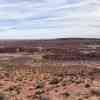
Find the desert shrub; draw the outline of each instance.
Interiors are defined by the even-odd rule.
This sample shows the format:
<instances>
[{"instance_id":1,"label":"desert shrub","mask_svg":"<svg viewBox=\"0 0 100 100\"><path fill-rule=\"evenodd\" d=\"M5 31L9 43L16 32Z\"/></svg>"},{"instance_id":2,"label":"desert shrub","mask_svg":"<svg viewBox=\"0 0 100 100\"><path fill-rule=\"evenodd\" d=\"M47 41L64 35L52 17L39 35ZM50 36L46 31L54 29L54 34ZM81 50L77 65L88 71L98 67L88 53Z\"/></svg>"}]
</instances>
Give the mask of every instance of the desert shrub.
<instances>
[{"instance_id":1,"label":"desert shrub","mask_svg":"<svg viewBox=\"0 0 100 100\"><path fill-rule=\"evenodd\" d=\"M92 95L100 96L100 88L96 87L94 88L92 88L91 91Z\"/></svg>"},{"instance_id":2,"label":"desert shrub","mask_svg":"<svg viewBox=\"0 0 100 100\"><path fill-rule=\"evenodd\" d=\"M43 64L47 63L47 59L44 59L43 54L34 54L32 58L33 65L34 63L39 64Z\"/></svg>"},{"instance_id":3,"label":"desert shrub","mask_svg":"<svg viewBox=\"0 0 100 100\"><path fill-rule=\"evenodd\" d=\"M6 93L7 91L9 96L14 96L20 94L20 89L21 89L19 85L15 85L17 86L11 86L6 89L5 90Z\"/></svg>"},{"instance_id":4,"label":"desert shrub","mask_svg":"<svg viewBox=\"0 0 100 100\"><path fill-rule=\"evenodd\" d=\"M41 88L45 87L44 86L44 82L39 80L39 81L36 82L36 89Z\"/></svg>"},{"instance_id":5,"label":"desert shrub","mask_svg":"<svg viewBox=\"0 0 100 100\"><path fill-rule=\"evenodd\" d=\"M15 69L15 65L8 63L4 64L1 65L3 69L7 71L8 72L10 72Z\"/></svg>"},{"instance_id":6,"label":"desert shrub","mask_svg":"<svg viewBox=\"0 0 100 100\"><path fill-rule=\"evenodd\" d=\"M4 96L0 95L0 100L5 100Z\"/></svg>"},{"instance_id":7,"label":"desert shrub","mask_svg":"<svg viewBox=\"0 0 100 100\"><path fill-rule=\"evenodd\" d=\"M35 63L39 63L44 64L48 61L44 59L33 59L33 65Z\"/></svg>"},{"instance_id":8,"label":"desert shrub","mask_svg":"<svg viewBox=\"0 0 100 100\"><path fill-rule=\"evenodd\" d=\"M98 68L94 68L92 73L96 73L100 74L100 69Z\"/></svg>"},{"instance_id":9,"label":"desert shrub","mask_svg":"<svg viewBox=\"0 0 100 100\"><path fill-rule=\"evenodd\" d=\"M40 89L36 90L35 94L38 95L40 95L44 93L45 91L43 89Z\"/></svg>"},{"instance_id":10,"label":"desert shrub","mask_svg":"<svg viewBox=\"0 0 100 100\"><path fill-rule=\"evenodd\" d=\"M50 100L48 96L44 95L41 95L39 100Z\"/></svg>"},{"instance_id":11,"label":"desert shrub","mask_svg":"<svg viewBox=\"0 0 100 100\"><path fill-rule=\"evenodd\" d=\"M2 93L0 93L0 100L7 100L6 96Z\"/></svg>"},{"instance_id":12,"label":"desert shrub","mask_svg":"<svg viewBox=\"0 0 100 100\"><path fill-rule=\"evenodd\" d=\"M88 84L85 84L85 88L90 88L90 84L86 83Z\"/></svg>"},{"instance_id":13,"label":"desert shrub","mask_svg":"<svg viewBox=\"0 0 100 100\"><path fill-rule=\"evenodd\" d=\"M70 96L70 93L66 92L62 93L62 95L66 97L66 98Z\"/></svg>"},{"instance_id":14,"label":"desert shrub","mask_svg":"<svg viewBox=\"0 0 100 100\"><path fill-rule=\"evenodd\" d=\"M61 83L61 79L57 77L53 77L50 81L49 84L58 84L60 81Z\"/></svg>"},{"instance_id":15,"label":"desert shrub","mask_svg":"<svg viewBox=\"0 0 100 100\"><path fill-rule=\"evenodd\" d=\"M16 80L19 81L23 81L24 76L20 75L16 77Z\"/></svg>"},{"instance_id":16,"label":"desert shrub","mask_svg":"<svg viewBox=\"0 0 100 100\"><path fill-rule=\"evenodd\" d=\"M77 99L80 100L84 100L81 98Z\"/></svg>"}]
</instances>

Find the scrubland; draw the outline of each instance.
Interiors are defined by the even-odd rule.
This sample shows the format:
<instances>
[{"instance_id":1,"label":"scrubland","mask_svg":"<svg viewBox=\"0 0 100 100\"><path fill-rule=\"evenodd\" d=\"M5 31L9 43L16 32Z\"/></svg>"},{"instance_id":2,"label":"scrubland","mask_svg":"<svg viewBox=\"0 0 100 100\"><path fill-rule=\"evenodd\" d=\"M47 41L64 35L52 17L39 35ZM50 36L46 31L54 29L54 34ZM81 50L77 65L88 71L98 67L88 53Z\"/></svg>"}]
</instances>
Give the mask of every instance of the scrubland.
<instances>
[{"instance_id":1,"label":"scrubland","mask_svg":"<svg viewBox=\"0 0 100 100\"><path fill-rule=\"evenodd\" d=\"M25 40L19 41L0 41L0 100L100 100L100 40L92 39L60 39L56 40L42 40L34 41L30 40L26 41Z\"/></svg>"}]
</instances>

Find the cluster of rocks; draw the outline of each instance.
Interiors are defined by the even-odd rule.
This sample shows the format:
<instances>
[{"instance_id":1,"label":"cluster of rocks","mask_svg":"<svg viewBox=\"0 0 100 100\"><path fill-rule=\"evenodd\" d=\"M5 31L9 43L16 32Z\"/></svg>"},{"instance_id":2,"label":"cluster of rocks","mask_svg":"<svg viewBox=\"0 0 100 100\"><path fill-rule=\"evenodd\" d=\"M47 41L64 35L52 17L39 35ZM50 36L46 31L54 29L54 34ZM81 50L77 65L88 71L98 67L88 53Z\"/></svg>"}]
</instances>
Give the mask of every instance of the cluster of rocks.
<instances>
[{"instance_id":1,"label":"cluster of rocks","mask_svg":"<svg viewBox=\"0 0 100 100\"><path fill-rule=\"evenodd\" d=\"M24 70L18 71L18 75L13 73L10 73L5 70L6 71L0 71L0 100L100 100L100 78L96 76L100 75L99 74L99 69L92 69L94 70L84 72L84 71L81 70L81 71L76 73L73 71L69 72L65 71L66 72L61 71L52 73L37 73L39 74L32 72L25 72ZM21 77L20 79L18 78ZM19 73L20 71L20 75ZM30 78L31 76L31 80Z\"/></svg>"}]
</instances>

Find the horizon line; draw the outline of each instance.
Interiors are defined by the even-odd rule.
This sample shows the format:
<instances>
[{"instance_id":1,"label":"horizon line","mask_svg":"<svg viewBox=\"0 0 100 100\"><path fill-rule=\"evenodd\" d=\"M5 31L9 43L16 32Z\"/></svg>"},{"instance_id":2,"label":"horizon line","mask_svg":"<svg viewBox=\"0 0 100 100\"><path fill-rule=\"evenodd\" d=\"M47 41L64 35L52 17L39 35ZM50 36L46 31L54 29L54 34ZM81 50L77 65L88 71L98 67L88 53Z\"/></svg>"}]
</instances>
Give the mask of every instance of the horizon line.
<instances>
[{"instance_id":1,"label":"horizon line","mask_svg":"<svg viewBox=\"0 0 100 100\"><path fill-rule=\"evenodd\" d=\"M100 39L100 38L92 37L94 38L90 37L63 37L59 38L0 38L0 40L52 40L65 39Z\"/></svg>"}]
</instances>

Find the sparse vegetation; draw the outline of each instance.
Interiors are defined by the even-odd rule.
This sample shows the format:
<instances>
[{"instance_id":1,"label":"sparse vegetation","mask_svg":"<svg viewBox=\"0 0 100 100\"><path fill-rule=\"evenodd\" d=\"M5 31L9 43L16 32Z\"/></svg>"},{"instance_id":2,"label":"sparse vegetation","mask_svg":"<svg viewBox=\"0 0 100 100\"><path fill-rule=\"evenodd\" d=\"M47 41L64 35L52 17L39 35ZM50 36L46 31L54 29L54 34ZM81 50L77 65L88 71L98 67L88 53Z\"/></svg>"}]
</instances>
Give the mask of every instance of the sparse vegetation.
<instances>
[{"instance_id":1,"label":"sparse vegetation","mask_svg":"<svg viewBox=\"0 0 100 100\"><path fill-rule=\"evenodd\" d=\"M90 88L90 84L85 84L85 88Z\"/></svg>"},{"instance_id":2,"label":"sparse vegetation","mask_svg":"<svg viewBox=\"0 0 100 100\"><path fill-rule=\"evenodd\" d=\"M6 96L2 93L0 93L0 100L7 100Z\"/></svg>"},{"instance_id":3,"label":"sparse vegetation","mask_svg":"<svg viewBox=\"0 0 100 100\"><path fill-rule=\"evenodd\" d=\"M15 43L13 47L13 42L10 46L9 48L8 42L6 45L7 46L2 48L1 44L0 53L1 51L0 58L0 100L98 100L96 99L100 97L100 68L100 64L98 63L100 58L100 46L97 45L91 47L91 44L95 42L90 43L90 41L92 40L88 41L89 46L88 44L87 46L87 38L84 42L84 38L83 40L75 40L71 41L72 39L70 40L62 39L60 40L54 40L51 42L47 41L49 40L43 41L39 41L38 44L35 40L35 44L33 41L29 42L28 41L24 43L24 41L22 42L23 41L18 42L18 44ZM95 46L96 49L94 49ZM97 49L96 46L98 47Z\"/></svg>"},{"instance_id":4,"label":"sparse vegetation","mask_svg":"<svg viewBox=\"0 0 100 100\"><path fill-rule=\"evenodd\" d=\"M62 81L61 80L59 77L52 77L50 80L49 84L57 84Z\"/></svg>"},{"instance_id":5,"label":"sparse vegetation","mask_svg":"<svg viewBox=\"0 0 100 100\"><path fill-rule=\"evenodd\" d=\"M44 88L45 85L43 81L39 80L36 82L36 89L40 88Z\"/></svg>"},{"instance_id":6,"label":"sparse vegetation","mask_svg":"<svg viewBox=\"0 0 100 100\"><path fill-rule=\"evenodd\" d=\"M98 87L93 87L91 90L92 95L100 96L100 88Z\"/></svg>"},{"instance_id":7,"label":"sparse vegetation","mask_svg":"<svg viewBox=\"0 0 100 100\"><path fill-rule=\"evenodd\" d=\"M67 99L70 95L70 93L66 92L65 91L62 95L66 97Z\"/></svg>"}]
</instances>

